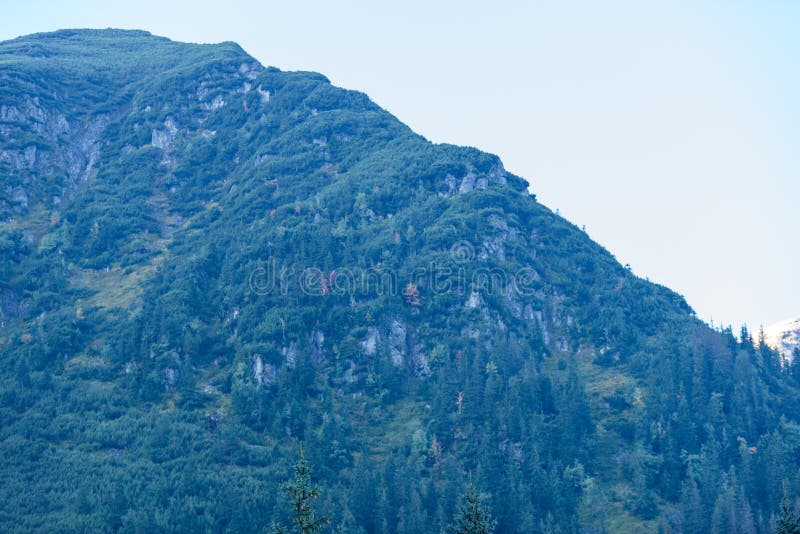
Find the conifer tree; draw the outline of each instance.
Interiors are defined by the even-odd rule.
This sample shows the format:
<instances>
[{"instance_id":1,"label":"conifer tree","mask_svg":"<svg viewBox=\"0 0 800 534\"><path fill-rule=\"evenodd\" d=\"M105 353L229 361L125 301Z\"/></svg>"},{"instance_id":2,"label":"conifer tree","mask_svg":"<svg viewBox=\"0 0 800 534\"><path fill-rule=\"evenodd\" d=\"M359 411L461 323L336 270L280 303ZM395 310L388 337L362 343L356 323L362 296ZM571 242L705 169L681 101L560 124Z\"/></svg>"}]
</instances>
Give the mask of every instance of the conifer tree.
<instances>
[{"instance_id":1,"label":"conifer tree","mask_svg":"<svg viewBox=\"0 0 800 534\"><path fill-rule=\"evenodd\" d=\"M781 503L779 516L776 521L775 530L776 534L800 534L800 519L794 513L788 495L788 491L784 483L784 495Z\"/></svg>"},{"instance_id":2,"label":"conifer tree","mask_svg":"<svg viewBox=\"0 0 800 534\"><path fill-rule=\"evenodd\" d=\"M330 519L326 517L317 518L316 514L311 505L312 501L320 496L320 488L318 484L312 484L310 475L312 470L305 457L301 446L299 459L294 465L295 479L291 482L286 484L284 488L291 500L292 516L294 531L300 534L310 534L321 532L326 525L330 523ZM275 534L288 534L286 530L281 527L274 527Z\"/></svg>"},{"instance_id":3,"label":"conifer tree","mask_svg":"<svg viewBox=\"0 0 800 534\"><path fill-rule=\"evenodd\" d=\"M492 517L490 509L483 501L474 483L470 480L467 491L463 497L462 502L458 507L458 513L455 522L450 528L452 534L491 534L495 531L496 522Z\"/></svg>"}]
</instances>

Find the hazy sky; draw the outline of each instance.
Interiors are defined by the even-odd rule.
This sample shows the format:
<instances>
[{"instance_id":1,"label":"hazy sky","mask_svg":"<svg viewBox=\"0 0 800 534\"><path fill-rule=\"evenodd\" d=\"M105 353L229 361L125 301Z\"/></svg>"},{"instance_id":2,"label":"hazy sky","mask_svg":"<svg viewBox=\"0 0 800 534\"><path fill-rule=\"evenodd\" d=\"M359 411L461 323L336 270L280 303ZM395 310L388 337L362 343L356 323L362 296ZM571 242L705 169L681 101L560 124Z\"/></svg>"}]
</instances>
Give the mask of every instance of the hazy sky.
<instances>
[{"instance_id":1,"label":"hazy sky","mask_svg":"<svg viewBox=\"0 0 800 534\"><path fill-rule=\"evenodd\" d=\"M703 319L756 328L800 313L800 1L644 2L444 2L405 0L401 2L213 1L60 2L0 0L0 39L66 27L136 27L178 40L201 42L235 41L264 64L284 69L321 71L339 86L360 90L432 141L471 145L500 155L507 169L528 179L539 200L576 223L638 273L682 293Z\"/></svg>"}]
</instances>

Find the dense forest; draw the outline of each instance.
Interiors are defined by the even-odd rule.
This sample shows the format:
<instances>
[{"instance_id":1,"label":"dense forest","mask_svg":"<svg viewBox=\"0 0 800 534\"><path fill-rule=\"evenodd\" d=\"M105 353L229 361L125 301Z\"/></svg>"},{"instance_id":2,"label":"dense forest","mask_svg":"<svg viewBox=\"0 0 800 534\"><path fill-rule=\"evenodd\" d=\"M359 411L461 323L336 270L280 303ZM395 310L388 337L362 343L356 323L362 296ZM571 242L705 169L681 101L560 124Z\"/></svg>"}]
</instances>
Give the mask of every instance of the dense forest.
<instances>
[{"instance_id":1,"label":"dense forest","mask_svg":"<svg viewBox=\"0 0 800 534\"><path fill-rule=\"evenodd\" d=\"M680 295L634 275L584 232L536 201L534 185L506 171L497 157L472 148L429 143L360 93L335 87L321 74L264 68L234 43L194 46L135 31L67 30L0 42L0 528L4 531L292 531L301 507L317 531L364 533L441 533L473 518L494 532L720 532L766 533L791 522L800 488L800 358L787 363L755 333L712 328L700 321ZM313 510L296 496L313 492Z\"/></svg>"}]
</instances>

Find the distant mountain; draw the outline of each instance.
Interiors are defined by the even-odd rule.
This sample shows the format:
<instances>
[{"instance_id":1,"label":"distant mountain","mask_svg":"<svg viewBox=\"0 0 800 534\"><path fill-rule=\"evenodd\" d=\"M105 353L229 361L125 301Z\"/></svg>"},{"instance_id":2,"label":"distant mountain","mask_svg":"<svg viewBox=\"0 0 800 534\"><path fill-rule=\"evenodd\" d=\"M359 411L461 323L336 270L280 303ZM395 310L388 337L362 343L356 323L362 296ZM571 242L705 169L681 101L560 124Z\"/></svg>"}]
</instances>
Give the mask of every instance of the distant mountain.
<instances>
[{"instance_id":1,"label":"distant mountain","mask_svg":"<svg viewBox=\"0 0 800 534\"><path fill-rule=\"evenodd\" d=\"M767 343L776 350L780 352L785 358L792 359L793 355L795 349L800 349L800 317L786 320L771 325L764 328L764 332Z\"/></svg>"},{"instance_id":2,"label":"distant mountain","mask_svg":"<svg viewBox=\"0 0 800 534\"><path fill-rule=\"evenodd\" d=\"M450 524L470 478L486 500L501 532L769 532L785 490L800 496L800 387L774 350L701 323L679 294L637 277L579 229L538 202L526 181L505 170L499 158L472 148L430 143L361 93L335 87L321 74L265 68L235 44L181 44L140 31L66 30L0 42L0 531L266 531L274 521L289 524L291 509L284 488L301 443L322 493L313 505L345 533L441 533Z\"/></svg>"}]
</instances>

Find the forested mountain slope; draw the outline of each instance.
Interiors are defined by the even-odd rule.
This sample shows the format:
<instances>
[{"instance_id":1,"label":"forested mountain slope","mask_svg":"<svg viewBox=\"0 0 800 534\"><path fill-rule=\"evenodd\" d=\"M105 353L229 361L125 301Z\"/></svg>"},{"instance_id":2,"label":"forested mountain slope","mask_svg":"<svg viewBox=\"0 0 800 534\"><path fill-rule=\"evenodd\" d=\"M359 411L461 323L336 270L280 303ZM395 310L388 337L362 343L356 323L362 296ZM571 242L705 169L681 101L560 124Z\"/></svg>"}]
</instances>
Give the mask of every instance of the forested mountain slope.
<instances>
[{"instance_id":1,"label":"forested mountain slope","mask_svg":"<svg viewBox=\"0 0 800 534\"><path fill-rule=\"evenodd\" d=\"M323 492L317 506L347 532L442 532L470 475L487 495L500 532L767 532L787 484L790 495L800 494L799 384L772 349L702 324L679 294L634 276L582 231L535 201L524 180L505 171L498 158L474 149L429 143L360 93L333 87L323 75L265 68L234 44L200 45L177 43L142 32L81 30L34 35L0 43L0 526L13 530L255 531L288 518L287 498L281 490L301 442Z\"/></svg>"}]
</instances>

